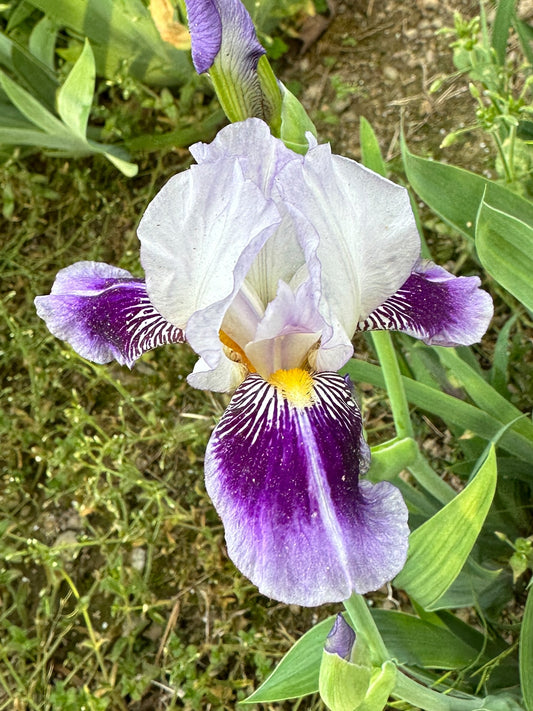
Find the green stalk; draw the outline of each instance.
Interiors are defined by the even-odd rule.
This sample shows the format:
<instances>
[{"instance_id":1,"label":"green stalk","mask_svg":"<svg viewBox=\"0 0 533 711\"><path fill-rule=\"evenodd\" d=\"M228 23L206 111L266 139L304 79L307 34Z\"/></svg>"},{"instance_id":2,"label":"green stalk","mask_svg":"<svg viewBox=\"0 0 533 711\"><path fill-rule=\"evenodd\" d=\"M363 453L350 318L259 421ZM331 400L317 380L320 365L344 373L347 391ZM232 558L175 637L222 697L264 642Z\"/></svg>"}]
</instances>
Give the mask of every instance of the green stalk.
<instances>
[{"instance_id":1,"label":"green stalk","mask_svg":"<svg viewBox=\"0 0 533 711\"><path fill-rule=\"evenodd\" d=\"M391 334L387 331L377 331L371 333L374 346L381 365L390 402L396 431L399 438L413 438L414 434L411 422L408 404L395 351L392 342Z\"/></svg>"},{"instance_id":2,"label":"green stalk","mask_svg":"<svg viewBox=\"0 0 533 711\"><path fill-rule=\"evenodd\" d=\"M364 597L354 592L352 596L343 603L355 630L364 639L371 651L373 662L379 666L390 658L390 656Z\"/></svg>"},{"instance_id":3,"label":"green stalk","mask_svg":"<svg viewBox=\"0 0 533 711\"><path fill-rule=\"evenodd\" d=\"M414 434L411 421L407 399L398 362L392 341L391 334L387 331L372 332L372 338L381 366L390 403L396 431L399 438L414 438ZM408 466L408 469L420 485L441 503L448 503L454 496L454 492L432 469L419 451L416 460Z\"/></svg>"},{"instance_id":4,"label":"green stalk","mask_svg":"<svg viewBox=\"0 0 533 711\"><path fill-rule=\"evenodd\" d=\"M97 639L88 611L86 602L82 599L72 578L63 570L60 571L75 597L86 626L93 650L105 681L108 682L108 676L106 666L100 651L100 644Z\"/></svg>"}]
</instances>

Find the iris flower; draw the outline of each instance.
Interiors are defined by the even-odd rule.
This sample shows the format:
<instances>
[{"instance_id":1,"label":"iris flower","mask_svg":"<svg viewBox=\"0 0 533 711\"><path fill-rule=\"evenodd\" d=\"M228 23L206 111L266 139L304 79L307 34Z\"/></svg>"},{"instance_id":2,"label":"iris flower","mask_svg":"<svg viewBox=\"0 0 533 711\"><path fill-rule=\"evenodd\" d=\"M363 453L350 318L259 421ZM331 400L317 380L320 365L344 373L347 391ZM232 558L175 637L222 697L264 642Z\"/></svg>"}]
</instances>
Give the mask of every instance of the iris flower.
<instances>
[{"instance_id":1,"label":"iris flower","mask_svg":"<svg viewBox=\"0 0 533 711\"><path fill-rule=\"evenodd\" d=\"M69 342L80 355L100 364L115 360L130 367L145 351L164 344L186 342L200 356L188 380L193 387L233 393L230 404L212 433L205 456L205 486L224 524L229 557L263 594L284 602L312 606L375 590L394 577L404 565L408 542L407 510L399 491L388 482L372 484L362 478L369 466L369 449L363 437L361 415L349 382L336 372L353 356L352 338L357 330L395 329L437 345L471 344L481 338L493 313L490 297L479 289L478 277L456 277L419 257L420 243L406 190L348 159L332 154L328 145L312 143L305 157L291 151L257 118L225 127L211 144L198 143L190 148L197 164L171 178L147 207L138 229L145 280L124 270L98 262L79 262L59 272L50 295L36 297L37 311L54 335Z\"/></svg>"}]
</instances>

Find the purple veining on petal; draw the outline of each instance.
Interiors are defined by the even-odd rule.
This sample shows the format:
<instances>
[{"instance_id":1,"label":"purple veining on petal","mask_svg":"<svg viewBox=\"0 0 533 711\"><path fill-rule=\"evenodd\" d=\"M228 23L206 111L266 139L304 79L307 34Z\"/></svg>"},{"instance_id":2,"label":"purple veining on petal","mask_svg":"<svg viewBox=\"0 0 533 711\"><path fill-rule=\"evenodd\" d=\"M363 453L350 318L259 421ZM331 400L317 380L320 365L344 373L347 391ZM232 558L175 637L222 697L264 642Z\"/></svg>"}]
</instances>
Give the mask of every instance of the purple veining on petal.
<instances>
[{"instance_id":1,"label":"purple veining on petal","mask_svg":"<svg viewBox=\"0 0 533 711\"><path fill-rule=\"evenodd\" d=\"M228 62L228 68L238 68L240 74L244 76L256 70L258 61L265 51L258 41L252 20L248 12L240 0L186 0L187 11L190 31L193 63L197 72L202 73L209 70L223 46L224 61Z\"/></svg>"},{"instance_id":2,"label":"purple veining on petal","mask_svg":"<svg viewBox=\"0 0 533 711\"><path fill-rule=\"evenodd\" d=\"M53 335L68 342L82 357L97 363L106 363L115 360L130 367L145 352L161 345L185 341L183 331L167 321L155 310L147 295L144 281L133 277L128 271L103 263L86 261L76 263L60 271L57 275L50 295L36 297L35 302L38 315L44 320Z\"/></svg>"},{"instance_id":3,"label":"purple veining on petal","mask_svg":"<svg viewBox=\"0 0 533 711\"><path fill-rule=\"evenodd\" d=\"M492 299L489 294L479 288L480 282L479 277L456 277L441 267L426 261L418 264L413 272L399 290L376 309L363 321L358 324L358 330L400 330L422 340L429 345L451 346L470 345L480 340L487 329L493 313Z\"/></svg>"},{"instance_id":4,"label":"purple veining on petal","mask_svg":"<svg viewBox=\"0 0 533 711\"><path fill-rule=\"evenodd\" d=\"M352 652L356 637L356 633L345 620L342 613L338 613L333 626L326 639L324 650L331 654L336 654L343 659L349 660Z\"/></svg>"},{"instance_id":5,"label":"purple veining on petal","mask_svg":"<svg viewBox=\"0 0 533 711\"><path fill-rule=\"evenodd\" d=\"M358 479L368 464L368 448L362 436L361 414L343 378L335 373L325 372L313 376L314 403L303 407L293 406L278 390L256 374L250 375L236 391L229 406L210 439L205 458L206 487L224 524L229 555L235 564L265 595L284 602L311 606L345 600L354 592L364 593L376 589L395 576L404 564L408 539L407 510L399 491L386 481L375 485Z\"/></svg>"}]
</instances>

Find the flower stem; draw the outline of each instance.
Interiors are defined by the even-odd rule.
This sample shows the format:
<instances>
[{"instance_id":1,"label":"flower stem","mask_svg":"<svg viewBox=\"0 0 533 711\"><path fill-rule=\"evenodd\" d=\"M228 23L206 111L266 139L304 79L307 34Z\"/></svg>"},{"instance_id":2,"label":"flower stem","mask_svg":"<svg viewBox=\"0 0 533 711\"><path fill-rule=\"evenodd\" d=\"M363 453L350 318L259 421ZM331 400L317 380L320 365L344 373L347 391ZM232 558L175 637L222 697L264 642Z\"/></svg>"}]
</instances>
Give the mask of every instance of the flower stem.
<instances>
[{"instance_id":1,"label":"flower stem","mask_svg":"<svg viewBox=\"0 0 533 711\"><path fill-rule=\"evenodd\" d=\"M414 434L409 411L408 403L397 358L390 333L386 331L372 332L372 338L380 363L390 401L394 422L398 437L403 438L414 438ZM417 458L408 468L411 473L420 485L440 502L446 504L454 497L454 492L433 470L419 451Z\"/></svg>"},{"instance_id":2,"label":"flower stem","mask_svg":"<svg viewBox=\"0 0 533 711\"><path fill-rule=\"evenodd\" d=\"M373 661L378 665L391 658L389 654L379 631L369 609L365 598L355 592L352 596L343 603L357 634L362 636L372 652Z\"/></svg>"},{"instance_id":3,"label":"flower stem","mask_svg":"<svg viewBox=\"0 0 533 711\"><path fill-rule=\"evenodd\" d=\"M413 437L413 430L411 422L408 404L395 351L390 333L386 331L377 331L372 333L372 339L381 365L390 402L395 426L398 437L402 438Z\"/></svg>"}]
</instances>

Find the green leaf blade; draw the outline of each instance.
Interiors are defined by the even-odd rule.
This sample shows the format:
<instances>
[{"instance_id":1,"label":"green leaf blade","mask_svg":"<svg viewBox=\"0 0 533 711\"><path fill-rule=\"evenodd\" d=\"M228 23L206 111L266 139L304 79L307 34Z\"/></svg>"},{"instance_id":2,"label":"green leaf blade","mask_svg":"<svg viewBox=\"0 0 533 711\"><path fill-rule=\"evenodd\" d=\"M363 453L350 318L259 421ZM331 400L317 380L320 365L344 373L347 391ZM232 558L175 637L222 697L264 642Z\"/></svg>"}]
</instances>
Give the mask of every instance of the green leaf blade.
<instances>
[{"instance_id":1,"label":"green leaf blade","mask_svg":"<svg viewBox=\"0 0 533 711\"><path fill-rule=\"evenodd\" d=\"M6 74L0 70L0 84L8 97L15 107L33 124L48 134L67 135L70 133L60 120L49 111L35 98L28 92L21 87Z\"/></svg>"},{"instance_id":2,"label":"green leaf blade","mask_svg":"<svg viewBox=\"0 0 533 711\"><path fill-rule=\"evenodd\" d=\"M503 210L528 224L533 224L533 204L510 190L487 179L463 169L416 156L408 151L404 140L402 140L402 156L407 177L414 191L437 215L470 240L474 240L476 220L479 208L484 198L494 209Z\"/></svg>"},{"instance_id":3,"label":"green leaf blade","mask_svg":"<svg viewBox=\"0 0 533 711\"><path fill-rule=\"evenodd\" d=\"M94 56L89 42L86 38L82 53L72 68L65 81L58 93L57 98L58 113L66 125L80 138L85 138L95 85L95 69Z\"/></svg>"},{"instance_id":4,"label":"green leaf blade","mask_svg":"<svg viewBox=\"0 0 533 711\"><path fill-rule=\"evenodd\" d=\"M523 698L527 711L533 711L533 605L533 587L530 586L529 592L525 607L521 630L519 646L519 660L520 676Z\"/></svg>"},{"instance_id":5,"label":"green leaf blade","mask_svg":"<svg viewBox=\"0 0 533 711\"><path fill-rule=\"evenodd\" d=\"M447 423L451 423L475 434L488 441L499 435L503 426L507 424L498 418L491 416L476 406L440 391L435 388L402 375L408 401L423 410L439 416ZM510 429L505 431L498 440L498 445L515 456L526 462L533 463L533 446L530 440L514 430L515 424ZM340 371L349 375L356 382L366 382L384 389L385 384L383 374L379 367L363 361L353 359Z\"/></svg>"},{"instance_id":6,"label":"green leaf blade","mask_svg":"<svg viewBox=\"0 0 533 711\"><path fill-rule=\"evenodd\" d=\"M430 609L447 590L459 574L473 547L490 507L496 486L497 472L495 449L491 444L488 453L475 476L463 491L441 510L411 534L407 564L394 581L395 585L405 590L422 606Z\"/></svg>"},{"instance_id":7,"label":"green leaf blade","mask_svg":"<svg viewBox=\"0 0 533 711\"><path fill-rule=\"evenodd\" d=\"M272 673L255 692L242 703L269 703L299 697L317 692L320 664L326 638L333 625L334 615L319 623L305 633L293 646L287 653Z\"/></svg>"},{"instance_id":8,"label":"green leaf blade","mask_svg":"<svg viewBox=\"0 0 533 711\"><path fill-rule=\"evenodd\" d=\"M489 274L531 311L533 311L533 285L532 281L533 263L533 222L527 223L502 209L496 208L483 199L481 203L476 222L475 243L480 261Z\"/></svg>"},{"instance_id":9,"label":"green leaf blade","mask_svg":"<svg viewBox=\"0 0 533 711\"><path fill-rule=\"evenodd\" d=\"M387 173L386 165L383 159L376 135L369 121L361 115L360 120L360 137L362 164L379 174L386 177Z\"/></svg>"}]
</instances>

